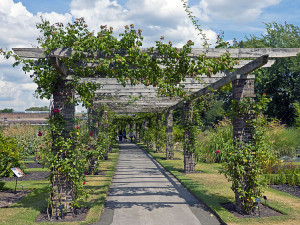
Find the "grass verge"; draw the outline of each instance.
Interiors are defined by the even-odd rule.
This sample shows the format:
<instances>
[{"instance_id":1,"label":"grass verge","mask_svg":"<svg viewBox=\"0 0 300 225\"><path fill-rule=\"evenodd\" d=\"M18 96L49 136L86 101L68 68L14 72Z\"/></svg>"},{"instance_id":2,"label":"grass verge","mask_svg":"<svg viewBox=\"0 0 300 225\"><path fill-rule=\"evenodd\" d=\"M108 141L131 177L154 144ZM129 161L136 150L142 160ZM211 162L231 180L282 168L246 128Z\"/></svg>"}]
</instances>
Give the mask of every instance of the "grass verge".
<instances>
[{"instance_id":1,"label":"grass verge","mask_svg":"<svg viewBox=\"0 0 300 225\"><path fill-rule=\"evenodd\" d=\"M8 225L41 224L52 224L55 222L39 223L35 223L34 221L38 214L47 207L47 200L48 196L47 189L49 182L46 180L40 180L36 181L24 181L18 182L18 186L17 189L21 189L20 185L23 185L24 190L31 190L31 192L17 203L8 208L0 208L0 225ZM111 183L119 153L117 146L113 148L113 153L109 153L109 159L101 163L99 169L102 175L93 175L87 176L86 188L89 192L89 196L88 201L82 204L90 208L85 221L73 222L59 222L60 225L70 224L74 225L76 224L81 225L94 223L98 221L100 217L102 208L103 208L109 187ZM9 189L14 189L15 185L15 181L5 182L4 188Z\"/></svg>"},{"instance_id":2,"label":"grass verge","mask_svg":"<svg viewBox=\"0 0 300 225\"><path fill-rule=\"evenodd\" d=\"M155 153L155 151L147 149L146 145L138 144L143 148L149 152L159 163L171 173L186 187L197 197L207 205L227 224L233 225L234 224L252 224L254 225L263 223L264 224L293 225L300 224L300 202L299 198L290 195L283 192L274 190L270 188L266 188L264 195L266 195L268 199L267 205L270 207L283 213L285 215L271 217L239 219L235 217L220 205L223 203L230 202L234 202L234 194L230 187L231 187L231 183L227 181L224 175L223 175L218 172L222 164L212 163L198 163L195 169L201 173L185 174L183 172L183 154L175 151L175 157L180 160L165 160L165 153Z\"/></svg>"}]
</instances>

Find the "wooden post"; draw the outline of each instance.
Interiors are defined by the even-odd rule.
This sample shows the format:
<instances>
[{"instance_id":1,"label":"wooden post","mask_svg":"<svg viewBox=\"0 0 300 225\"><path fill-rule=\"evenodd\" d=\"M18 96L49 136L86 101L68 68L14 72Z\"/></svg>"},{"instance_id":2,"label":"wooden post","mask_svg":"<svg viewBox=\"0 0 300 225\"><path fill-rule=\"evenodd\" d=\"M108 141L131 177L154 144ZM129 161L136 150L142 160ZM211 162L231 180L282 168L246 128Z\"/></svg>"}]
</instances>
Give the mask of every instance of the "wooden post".
<instances>
[{"instance_id":1,"label":"wooden post","mask_svg":"<svg viewBox=\"0 0 300 225\"><path fill-rule=\"evenodd\" d=\"M107 134L108 130L108 120L107 122L108 118L108 113L107 111L103 111L102 120L102 124L103 132L104 130ZM105 149L104 155L104 159L107 160L108 160L108 156L109 146Z\"/></svg>"},{"instance_id":2,"label":"wooden post","mask_svg":"<svg viewBox=\"0 0 300 225\"><path fill-rule=\"evenodd\" d=\"M233 120L233 129L234 141L236 148L242 147L245 143L249 143L253 140L251 130L252 128L248 121L252 119L253 115L238 114ZM232 97L234 101L240 101L247 97L254 98L254 81L255 77L250 75L247 76L242 79L233 80L232 85ZM238 190L238 186L234 189L235 195L235 203L236 207L239 212L243 212L242 205L242 201L241 194ZM249 185L249 179L247 175L243 177L243 183L242 185L246 190ZM247 174L247 171L244 172Z\"/></svg>"},{"instance_id":3,"label":"wooden post","mask_svg":"<svg viewBox=\"0 0 300 225\"><path fill-rule=\"evenodd\" d=\"M74 122L75 106L72 102L71 104L69 100L74 98L74 93L68 85L68 81L64 80L56 84L56 90L53 94L53 109L52 113L58 110L62 116L65 121L64 131L61 135L65 138L70 138L69 132L74 129ZM72 184L69 179L69 177L61 175L58 168L53 168L52 174L50 178L54 191L50 197L53 204L51 211L52 216L56 217L60 216L60 210L57 208L62 205L66 211L69 216L71 212L71 202L73 201L75 194L72 188ZM59 156L64 159L69 157L64 152ZM53 154L57 154L60 149L52 149ZM58 138L58 134L53 133L53 139Z\"/></svg>"},{"instance_id":4,"label":"wooden post","mask_svg":"<svg viewBox=\"0 0 300 225\"><path fill-rule=\"evenodd\" d=\"M173 141L173 111L168 109L165 115L165 119L166 133L166 159L169 160L173 160L174 158Z\"/></svg>"},{"instance_id":5,"label":"wooden post","mask_svg":"<svg viewBox=\"0 0 300 225\"><path fill-rule=\"evenodd\" d=\"M194 144L195 140L193 129L193 116L192 103L191 101L187 101L183 103L183 111L184 131L184 141L183 145L184 153L184 172L187 173L191 173L195 171L195 163Z\"/></svg>"}]
</instances>

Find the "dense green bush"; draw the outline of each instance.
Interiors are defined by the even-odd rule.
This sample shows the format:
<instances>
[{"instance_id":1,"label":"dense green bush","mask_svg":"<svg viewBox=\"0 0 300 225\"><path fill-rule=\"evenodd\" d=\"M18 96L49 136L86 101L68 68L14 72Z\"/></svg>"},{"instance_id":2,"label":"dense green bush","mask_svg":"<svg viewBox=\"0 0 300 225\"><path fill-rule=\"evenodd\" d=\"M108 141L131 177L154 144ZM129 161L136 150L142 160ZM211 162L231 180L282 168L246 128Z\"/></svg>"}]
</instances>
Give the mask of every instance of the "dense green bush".
<instances>
[{"instance_id":1,"label":"dense green bush","mask_svg":"<svg viewBox=\"0 0 300 225\"><path fill-rule=\"evenodd\" d=\"M21 158L20 156L21 150L18 146L17 142L14 138L6 137L4 137L1 132L0 135L0 177L5 176L13 175L13 174L11 170L12 167L19 167L21 164Z\"/></svg>"}]
</instances>

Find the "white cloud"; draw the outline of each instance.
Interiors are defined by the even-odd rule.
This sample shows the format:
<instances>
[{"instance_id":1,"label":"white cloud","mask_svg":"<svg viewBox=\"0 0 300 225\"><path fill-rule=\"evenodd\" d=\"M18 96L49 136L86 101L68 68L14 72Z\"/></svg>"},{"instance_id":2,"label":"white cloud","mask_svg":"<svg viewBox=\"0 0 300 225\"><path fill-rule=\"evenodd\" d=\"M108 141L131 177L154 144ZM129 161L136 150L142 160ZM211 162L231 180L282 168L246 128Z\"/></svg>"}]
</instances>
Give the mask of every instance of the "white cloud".
<instances>
[{"instance_id":1,"label":"white cloud","mask_svg":"<svg viewBox=\"0 0 300 225\"><path fill-rule=\"evenodd\" d=\"M282 0L253 0L249 1L245 0L200 0L196 10L197 16L200 20L205 22L207 21L228 20L233 21L236 23L244 23L256 20L261 14L264 8L271 6L276 5Z\"/></svg>"},{"instance_id":2,"label":"white cloud","mask_svg":"<svg viewBox=\"0 0 300 225\"><path fill-rule=\"evenodd\" d=\"M112 26L117 33L124 31L124 25L134 24L137 29L139 28L143 29L144 43L143 47L153 46L158 39L163 35L167 41L172 41L174 45L180 47L189 40L193 40L199 48L201 46L201 42L193 26L187 17L180 0L128 0L125 6L119 5L116 1L104 0L88 0L90 1L73 0L71 4L71 12L74 17L84 17L86 21L92 29L99 30L99 25L105 25ZM214 31L208 29L204 32L209 34L209 37L213 38L212 42L216 41L216 35Z\"/></svg>"}]
</instances>

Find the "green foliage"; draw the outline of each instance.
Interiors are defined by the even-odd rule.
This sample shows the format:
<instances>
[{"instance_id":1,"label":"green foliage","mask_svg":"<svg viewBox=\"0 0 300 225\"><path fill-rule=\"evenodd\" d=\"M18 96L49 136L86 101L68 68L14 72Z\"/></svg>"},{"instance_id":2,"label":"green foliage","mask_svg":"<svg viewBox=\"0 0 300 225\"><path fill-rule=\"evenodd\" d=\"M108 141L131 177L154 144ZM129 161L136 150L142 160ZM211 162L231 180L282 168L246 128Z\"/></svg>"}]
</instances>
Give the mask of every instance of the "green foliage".
<instances>
[{"instance_id":1,"label":"green foliage","mask_svg":"<svg viewBox=\"0 0 300 225\"><path fill-rule=\"evenodd\" d=\"M48 106L45 106L41 107L31 107L27 109L24 110L26 111L49 111L49 107Z\"/></svg>"},{"instance_id":2,"label":"green foliage","mask_svg":"<svg viewBox=\"0 0 300 225\"><path fill-rule=\"evenodd\" d=\"M300 185L300 171L299 167L295 164L291 162L288 163L278 162L275 165L271 166L265 170L265 174L263 178L263 182L265 182L268 184L277 184L275 185L282 184L287 184L291 186L293 186Z\"/></svg>"},{"instance_id":3,"label":"green foliage","mask_svg":"<svg viewBox=\"0 0 300 225\"><path fill-rule=\"evenodd\" d=\"M229 149L233 147L233 130L231 122L226 117L223 121L219 121L210 132L199 133L198 138L196 144L196 152L197 158L199 161L211 163L216 162L222 162L225 160L223 155L224 149ZM216 153L219 149L220 153Z\"/></svg>"},{"instance_id":4,"label":"green foliage","mask_svg":"<svg viewBox=\"0 0 300 225\"><path fill-rule=\"evenodd\" d=\"M295 113L295 123L294 123L298 130L299 129L300 131L300 104L297 102L292 105L294 105Z\"/></svg>"},{"instance_id":5,"label":"green foliage","mask_svg":"<svg viewBox=\"0 0 300 225\"><path fill-rule=\"evenodd\" d=\"M2 133L0 133L0 177L5 176L11 176L13 175L11 169L13 167L18 167L22 164L21 157L21 150L18 146L17 141L13 138L8 137L4 137Z\"/></svg>"},{"instance_id":6,"label":"green foliage","mask_svg":"<svg viewBox=\"0 0 300 225\"><path fill-rule=\"evenodd\" d=\"M271 143L271 148L270 150L279 158L283 156L286 156L295 157L296 153L296 150L300 148L300 134L299 130L296 129L291 127L292 128L287 128L279 123L280 122L272 121L271 122L268 129L266 130L266 134L269 138L272 144Z\"/></svg>"},{"instance_id":7,"label":"green foliage","mask_svg":"<svg viewBox=\"0 0 300 225\"><path fill-rule=\"evenodd\" d=\"M18 145L19 148L22 149L22 157L32 155L36 155L37 157L40 153L39 154L40 149L44 147L44 143L43 136L48 134L48 130L42 127L27 126L23 125L24 126L11 126L3 131L3 135L7 137L11 137L15 139L17 141ZM38 135L40 134L41 136Z\"/></svg>"},{"instance_id":8,"label":"green foliage","mask_svg":"<svg viewBox=\"0 0 300 225\"><path fill-rule=\"evenodd\" d=\"M259 179L265 168L271 165L275 162L275 157L270 150L271 146L271 142L266 134L266 131L269 126L266 118L261 114L269 100L264 95L256 101L256 102L246 98L239 103L234 101L232 107L234 110L232 116L241 115L253 115L251 119L247 122L252 128L253 141L247 143L239 142L239 140L235 140L236 144L227 146L223 150L222 155L224 162L220 171L222 173L232 182L232 189L235 193L235 198L238 209L239 208L244 212L249 214L255 209L255 198L260 197L262 193L262 184L260 179Z\"/></svg>"},{"instance_id":9,"label":"green foliage","mask_svg":"<svg viewBox=\"0 0 300 225\"><path fill-rule=\"evenodd\" d=\"M182 126L180 125L177 125L173 126L173 141L176 142L182 142L183 140L183 136L184 130Z\"/></svg>"},{"instance_id":10,"label":"green foliage","mask_svg":"<svg viewBox=\"0 0 300 225\"><path fill-rule=\"evenodd\" d=\"M262 94L265 93L272 98L267 111L267 115L270 117L279 119L284 123L291 125L293 122L295 117L292 104L300 101L300 68L299 64L300 60L300 56L297 57L276 59L275 64L269 68L265 68L254 71L256 78L256 93ZM300 48L300 28L289 23L279 24L275 22L271 23L266 23L266 33L260 37L252 36L246 37L246 41L240 43L238 47L245 48Z\"/></svg>"},{"instance_id":11,"label":"green foliage","mask_svg":"<svg viewBox=\"0 0 300 225\"><path fill-rule=\"evenodd\" d=\"M2 110L0 110L0 113L11 113L15 110L14 109L10 108L5 108Z\"/></svg>"}]
</instances>

